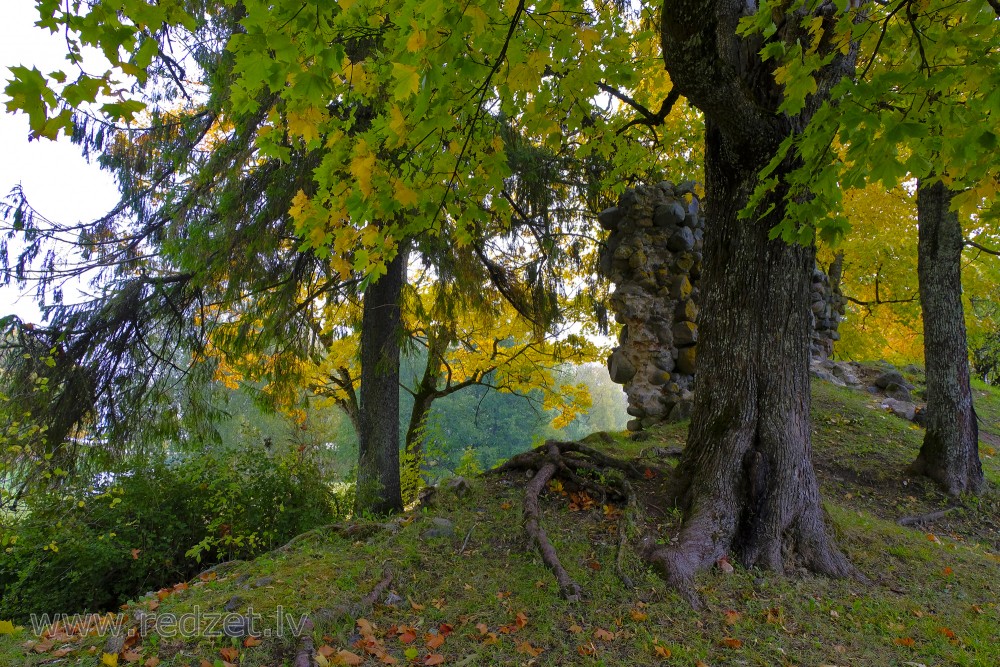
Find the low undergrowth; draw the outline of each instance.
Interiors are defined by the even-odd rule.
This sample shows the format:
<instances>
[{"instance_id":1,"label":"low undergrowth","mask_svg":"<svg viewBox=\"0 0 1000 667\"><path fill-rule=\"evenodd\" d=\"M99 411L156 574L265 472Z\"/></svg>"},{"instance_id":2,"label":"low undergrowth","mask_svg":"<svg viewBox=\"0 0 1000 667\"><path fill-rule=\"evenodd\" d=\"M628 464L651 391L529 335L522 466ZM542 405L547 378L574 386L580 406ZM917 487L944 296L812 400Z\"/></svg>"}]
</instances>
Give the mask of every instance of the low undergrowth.
<instances>
[{"instance_id":1,"label":"low undergrowth","mask_svg":"<svg viewBox=\"0 0 1000 667\"><path fill-rule=\"evenodd\" d=\"M0 665L136 663L174 667L301 666L311 644L317 654L310 664L581 665L1000 665L1000 647L995 640L1000 614L1000 539L994 517L1000 516L996 487L1000 466L984 445L984 465L993 484L985 495L958 508L929 484L906 476L905 467L916 455L921 435L908 423L878 410L866 395L818 383L814 387L815 458L828 513L841 547L873 583L828 579L799 572L783 577L724 565L698 577L697 587L706 607L696 613L644 565L633 549L646 532L668 541L680 523L680 512L657 500L664 476L684 438L684 425L667 426L637 441L621 436L591 439L590 445L601 452L632 461L640 476L632 484L640 511L625 533L629 546L618 561L626 503L611 496L603 504L593 492L554 480L539 495L538 519L566 571L581 590L579 600L568 601L523 529L522 504L531 470L511 470L439 490L424 506L388 523L360 522L319 529L266 556L220 568L190 582L136 600L123 612L131 628L160 622L159 630L117 641L106 636L78 636L70 626L40 638L28 627L0 637ZM985 433L998 433L1000 398L992 390L978 388ZM210 636L208 624L227 613L232 616L211 630L235 636ZM191 627L171 634L167 614ZM245 638L251 610L258 639ZM902 517L913 519L908 527L896 523Z\"/></svg>"}]
</instances>

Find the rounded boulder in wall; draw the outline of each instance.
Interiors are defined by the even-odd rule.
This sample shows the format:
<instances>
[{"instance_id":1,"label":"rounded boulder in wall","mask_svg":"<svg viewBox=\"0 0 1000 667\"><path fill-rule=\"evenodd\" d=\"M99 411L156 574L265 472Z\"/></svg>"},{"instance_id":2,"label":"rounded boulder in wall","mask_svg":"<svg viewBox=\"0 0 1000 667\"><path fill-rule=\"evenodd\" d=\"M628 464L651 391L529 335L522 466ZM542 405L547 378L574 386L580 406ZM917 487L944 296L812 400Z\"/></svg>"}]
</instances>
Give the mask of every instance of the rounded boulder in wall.
<instances>
[{"instance_id":1,"label":"rounded boulder in wall","mask_svg":"<svg viewBox=\"0 0 1000 667\"><path fill-rule=\"evenodd\" d=\"M610 376L613 382L619 384L624 384L630 381L636 375L636 369L632 363L626 358L621 348L616 348L608 358L608 367Z\"/></svg>"}]
</instances>

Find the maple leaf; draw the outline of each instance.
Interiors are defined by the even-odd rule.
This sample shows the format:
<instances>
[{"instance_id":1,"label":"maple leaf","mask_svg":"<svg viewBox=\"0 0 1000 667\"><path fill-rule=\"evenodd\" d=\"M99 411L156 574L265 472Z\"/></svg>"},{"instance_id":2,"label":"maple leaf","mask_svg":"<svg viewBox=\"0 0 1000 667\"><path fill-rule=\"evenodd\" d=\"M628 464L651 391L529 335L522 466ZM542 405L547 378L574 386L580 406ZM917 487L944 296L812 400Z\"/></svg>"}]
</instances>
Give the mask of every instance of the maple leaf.
<instances>
[{"instance_id":1,"label":"maple leaf","mask_svg":"<svg viewBox=\"0 0 1000 667\"><path fill-rule=\"evenodd\" d=\"M672 652L669 648L655 641L654 640L653 647L653 651L655 655L663 659L667 659L671 657Z\"/></svg>"},{"instance_id":2,"label":"maple leaf","mask_svg":"<svg viewBox=\"0 0 1000 667\"><path fill-rule=\"evenodd\" d=\"M110 667L118 667L118 655L116 654L103 653L101 657L101 664Z\"/></svg>"},{"instance_id":3,"label":"maple leaf","mask_svg":"<svg viewBox=\"0 0 1000 667\"><path fill-rule=\"evenodd\" d=\"M648 619L648 615L647 613L634 609L630 611L630 615L633 620L637 622L641 622Z\"/></svg>"},{"instance_id":4,"label":"maple leaf","mask_svg":"<svg viewBox=\"0 0 1000 667\"><path fill-rule=\"evenodd\" d=\"M231 647L227 647L220 650L220 654L222 655L223 659L229 662L236 662L239 656L239 652L238 649Z\"/></svg>"},{"instance_id":5,"label":"maple leaf","mask_svg":"<svg viewBox=\"0 0 1000 667\"><path fill-rule=\"evenodd\" d=\"M734 649L738 649L742 647L742 641L738 639L734 638L727 637L722 639L721 644L729 648Z\"/></svg>"},{"instance_id":6,"label":"maple leaf","mask_svg":"<svg viewBox=\"0 0 1000 667\"><path fill-rule=\"evenodd\" d=\"M597 628L594 633L594 636L598 639L603 641L610 642L615 639L615 634L607 630L601 628Z\"/></svg>"},{"instance_id":7,"label":"maple leaf","mask_svg":"<svg viewBox=\"0 0 1000 667\"><path fill-rule=\"evenodd\" d=\"M489 631L488 626L484 623L479 623L475 626L479 631L481 635L486 635Z\"/></svg>"},{"instance_id":8,"label":"maple leaf","mask_svg":"<svg viewBox=\"0 0 1000 667\"><path fill-rule=\"evenodd\" d=\"M528 641L524 641L516 646L517 652L522 653L536 657L542 653L545 649L541 647L534 647Z\"/></svg>"},{"instance_id":9,"label":"maple leaf","mask_svg":"<svg viewBox=\"0 0 1000 667\"><path fill-rule=\"evenodd\" d=\"M335 664L354 666L360 665L364 662L364 658L356 654L346 650L340 650L334 658L332 662Z\"/></svg>"},{"instance_id":10,"label":"maple leaf","mask_svg":"<svg viewBox=\"0 0 1000 667\"><path fill-rule=\"evenodd\" d=\"M243 643L244 647L253 647L261 645L262 643L260 639L251 635L246 638Z\"/></svg>"},{"instance_id":11,"label":"maple leaf","mask_svg":"<svg viewBox=\"0 0 1000 667\"><path fill-rule=\"evenodd\" d=\"M404 100L419 91L420 82L420 78L416 68L411 66L400 63L393 63L393 76L396 81L396 85L394 89L394 96L396 100Z\"/></svg>"},{"instance_id":12,"label":"maple leaf","mask_svg":"<svg viewBox=\"0 0 1000 667\"><path fill-rule=\"evenodd\" d=\"M445 639L442 635L438 634L429 634L425 636L425 643L427 648L433 650L438 648L444 644Z\"/></svg>"},{"instance_id":13,"label":"maple leaf","mask_svg":"<svg viewBox=\"0 0 1000 667\"><path fill-rule=\"evenodd\" d=\"M439 665L444 663L445 659L443 655L439 654L428 654L425 658L423 662L424 665Z\"/></svg>"}]
</instances>

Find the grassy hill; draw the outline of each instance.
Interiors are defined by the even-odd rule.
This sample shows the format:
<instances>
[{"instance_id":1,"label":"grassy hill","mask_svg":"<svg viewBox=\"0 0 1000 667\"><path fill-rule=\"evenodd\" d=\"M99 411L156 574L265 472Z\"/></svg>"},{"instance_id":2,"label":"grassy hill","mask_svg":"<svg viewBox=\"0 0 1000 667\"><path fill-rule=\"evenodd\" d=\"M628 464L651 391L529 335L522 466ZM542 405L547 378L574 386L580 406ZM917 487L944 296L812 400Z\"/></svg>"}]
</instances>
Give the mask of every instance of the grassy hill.
<instances>
[{"instance_id":1,"label":"grassy hill","mask_svg":"<svg viewBox=\"0 0 1000 667\"><path fill-rule=\"evenodd\" d=\"M319 653L314 664L577 665L1000 665L1000 492L1000 469L995 448L1000 438L1000 392L981 386L976 389L989 491L957 508L925 481L908 477L904 468L917 454L923 431L879 408L874 396L816 381L813 388L814 456L827 509L842 548L872 583L830 580L798 571L788 578L755 571L713 569L697 579L706 607L695 613L639 560L632 549L645 532L669 540L681 520L677 509L656 503L656 474L639 489L642 511L620 565L635 587L625 587L616 569L621 508L553 484L542 497L542 521L568 572L585 588L582 602L561 599L554 578L523 534L521 513L526 477L519 472L470 480L468 488L442 488L421 508L388 523L362 521L307 533L285 548L248 562L221 567L195 581L136 601L125 611L128 628L154 613L162 624L169 614L199 631L171 637L168 624L132 639L85 636L66 626L39 638L29 628L0 636L0 665L123 664L205 667L284 665L303 667L309 642ZM638 466L672 465L663 452L683 445L686 424L662 428L639 442L620 436L598 446L605 452L637 461ZM229 637L205 637L212 615L228 614ZM898 519L948 510L924 524L900 526ZM260 640L245 640L248 607L261 617L253 622ZM288 623L309 617L302 637L295 637Z\"/></svg>"}]
</instances>

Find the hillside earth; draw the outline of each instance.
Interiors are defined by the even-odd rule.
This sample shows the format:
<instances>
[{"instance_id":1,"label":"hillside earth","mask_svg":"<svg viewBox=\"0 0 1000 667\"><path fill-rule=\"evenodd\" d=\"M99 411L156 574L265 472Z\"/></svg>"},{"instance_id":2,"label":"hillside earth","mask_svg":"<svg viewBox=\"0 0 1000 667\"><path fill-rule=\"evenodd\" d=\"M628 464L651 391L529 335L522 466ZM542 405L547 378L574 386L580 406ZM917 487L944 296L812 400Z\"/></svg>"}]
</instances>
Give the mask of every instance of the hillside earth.
<instances>
[{"instance_id":1,"label":"hillside earth","mask_svg":"<svg viewBox=\"0 0 1000 667\"><path fill-rule=\"evenodd\" d=\"M567 600L523 528L522 513L530 472L513 470L443 485L417 508L389 522L357 521L314 531L259 559L220 566L191 582L144 596L115 617L82 616L41 633L0 624L0 665L133 665L184 667L355 665L894 665L1000 665L1000 582L1000 467L995 452L1000 433L1000 392L984 386L975 387L988 492L957 505L924 480L910 477L904 468L915 458L923 435L919 427L882 408L881 396L813 380L814 457L826 507L841 547L870 581L832 580L793 570L788 577L739 568L725 561L696 580L704 608L695 611L644 565L636 551L644 534L668 541L680 523L680 511L659 502L657 492L684 441L686 423L664 427L632 439L623 434L589 438L594 449L632 462L642 474L633 486L635 506L599 499L596 490L556 480L539 495L540 522L568 575L583 589L579 600ZM95 621L119 622L126 632L116 638L90 629Z\"/></svg>"}]
</instances>

